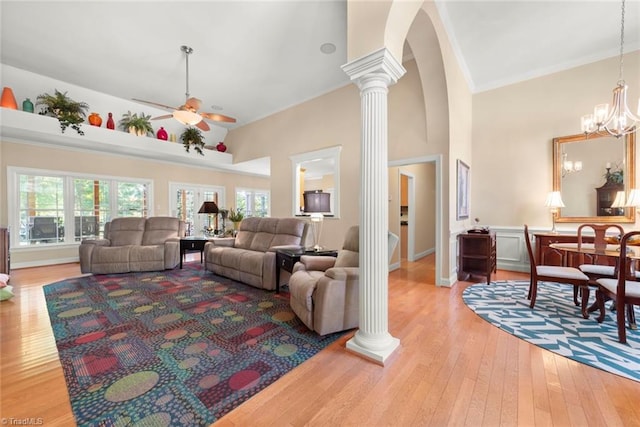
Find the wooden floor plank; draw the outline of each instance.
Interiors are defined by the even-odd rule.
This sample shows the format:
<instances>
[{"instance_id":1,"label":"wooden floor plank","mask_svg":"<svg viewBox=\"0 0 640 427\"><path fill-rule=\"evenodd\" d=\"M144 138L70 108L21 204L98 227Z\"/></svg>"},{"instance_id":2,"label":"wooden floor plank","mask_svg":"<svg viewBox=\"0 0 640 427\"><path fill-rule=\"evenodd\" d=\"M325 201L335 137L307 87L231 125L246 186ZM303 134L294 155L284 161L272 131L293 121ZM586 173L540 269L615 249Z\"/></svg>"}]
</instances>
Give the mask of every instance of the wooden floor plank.
<instances>
[{"instance_id":1,"label":"wooden floor plank","mask_svg":"<svg viewBox=\"0 0 640 427\"><path fill-rule=\"evenodd\" d=\"M361 426L518 425L527 426L640 425L639 383L569 360L527 343L485 322L463 304L461 293L471 282L459 282L451 288L435 287L433 255L416 262L406 262L389 276L389 331L402 342L388 365L383 368L345 350L346 335L215 423L223 427L329 425ZM54 266L14 270L11 275L16 297L0 304L0 414L6 418L41 417L47 426L67 426L75 424L48 316L42 285L80 275L78 263ZM498 270L497 280L527 279L529 275Z\"/></svg>"}]
</instances>

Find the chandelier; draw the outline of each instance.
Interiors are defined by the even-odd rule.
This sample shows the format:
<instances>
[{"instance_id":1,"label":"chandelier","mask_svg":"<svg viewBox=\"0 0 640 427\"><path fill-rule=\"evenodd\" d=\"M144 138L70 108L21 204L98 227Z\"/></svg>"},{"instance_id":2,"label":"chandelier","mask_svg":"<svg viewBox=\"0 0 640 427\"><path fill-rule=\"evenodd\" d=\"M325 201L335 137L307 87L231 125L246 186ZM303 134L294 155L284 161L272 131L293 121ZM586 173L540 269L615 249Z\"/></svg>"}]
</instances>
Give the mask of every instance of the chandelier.
<instances>
[{"instance_id":1,"label":"chandelier","mask_svg":"<svg viewBox=\"0 0 640 427\"><path fill-rule=\"evenodd\" d=\"M640 120L640 99L638 103L638 111L636 115L631 112L627 104L627 86L623 78L624 31L625 4L625 0L622 0L621 15L620 49L619 72L619 79L616 86L613 91L613 100L611 108L608 104L599 104L594 107L594 113L583 116L581 120L582 130L587 135L592 133L601 132L605 132L617 138L634 132Z\"/></svg>"}]
</instances>

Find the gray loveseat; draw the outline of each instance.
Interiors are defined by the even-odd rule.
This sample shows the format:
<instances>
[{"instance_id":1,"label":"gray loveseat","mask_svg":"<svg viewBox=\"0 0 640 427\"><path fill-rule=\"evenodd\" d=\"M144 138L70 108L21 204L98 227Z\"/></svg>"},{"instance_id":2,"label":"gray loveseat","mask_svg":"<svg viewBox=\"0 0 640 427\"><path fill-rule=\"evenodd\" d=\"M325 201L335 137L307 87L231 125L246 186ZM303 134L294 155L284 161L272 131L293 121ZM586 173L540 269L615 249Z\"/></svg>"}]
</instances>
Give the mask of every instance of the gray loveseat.
<instances>
[{"instance_id":1,"label":"gray loveseat","mask_svg":"<svg viewBox=\"0 0 640 427\"><path fill-rule=\"evenodd\" d=\"M105 224L104 233L105 239L83 240L80 245L79 253L81 272L86 273L104 274L162 270L175 268L180 262L180 238L184 237L186 228L184 222L174 217L154 217L148 218L124 217L114 219L110 222Z\"/></svg>"},{"instance_id":2,"label":"gray loveseat","mask_svg":"<svg viewBox=\"0 0 640 427\"><path fill-rule=\"evenodd\" d=\"M307 221L295 218L246 218L241 223L235 239L231 244L225 241L219 245L214 242L207 243L205 247L205 268L217 274L262 289L272 290L276 289L276 248L303 248L306 242L308 225Z\"/></svg>"}]
</instances>

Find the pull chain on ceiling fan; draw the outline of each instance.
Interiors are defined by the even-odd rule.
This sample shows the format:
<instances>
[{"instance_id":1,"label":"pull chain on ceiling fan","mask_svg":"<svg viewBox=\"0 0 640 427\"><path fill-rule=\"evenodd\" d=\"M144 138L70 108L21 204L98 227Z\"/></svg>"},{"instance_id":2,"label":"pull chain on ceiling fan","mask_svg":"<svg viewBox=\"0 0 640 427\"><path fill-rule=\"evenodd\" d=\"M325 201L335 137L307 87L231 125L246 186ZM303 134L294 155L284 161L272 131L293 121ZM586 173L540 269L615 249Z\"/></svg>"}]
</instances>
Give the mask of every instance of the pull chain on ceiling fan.
<instances>
[{"instance_id":1,"label":"pull chain on ceiling fan","mask_svg":"<svg viewBox=\"0 0 640 427\"><path fill-rule=\"evenodd\" d=\"M173 110L172 114L155 117L150 120L159 120L173 117L181 123L187 125L194 125L205 132L211 129L204 119L221 122L235 123L237 119L216 113L198 112L202 104L201 100L194 97L190 97L189 88L189 55L193 54L193 49L188 46L184 45L180 47L181 51L185 53L186 57L186 100L185 104L177 108L153 102L137 99L132 99L135 101L171 110Z\"/></svg>"}]
</instances>

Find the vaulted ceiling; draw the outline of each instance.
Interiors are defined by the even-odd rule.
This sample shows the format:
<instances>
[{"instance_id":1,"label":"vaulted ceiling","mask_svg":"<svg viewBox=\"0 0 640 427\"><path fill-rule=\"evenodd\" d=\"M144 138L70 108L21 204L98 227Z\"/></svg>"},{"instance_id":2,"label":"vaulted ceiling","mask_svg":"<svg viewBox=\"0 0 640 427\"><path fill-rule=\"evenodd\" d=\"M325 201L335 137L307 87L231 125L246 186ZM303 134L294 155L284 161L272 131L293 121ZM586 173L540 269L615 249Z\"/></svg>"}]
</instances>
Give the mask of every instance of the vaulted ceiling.
<instances>
[{"instance_id":1,"label":"vaulted ceiling","mask_svg":"<svg viewBox=\"0 0 640 427\"><path fill-rule=\"evenodd\" d=\"M347 84L349 80L339 66L346 64L346 37L347 15L346 1L125 1L4 1L0 2L1 34L0 59L2 63L125 99L138 98L174 106L184 103L186 87L185 57L179 47L186 44L195 50L190 58L189 93L203 100L202 110L216 112L237 118L238 123L224 126L231 128L249 123ZM437 1L438 9L473 91L481 91L619 54L620 1L455 1ZM640 0L626 0L626 52L640 48ZM333 53L322 53L321 46L327 42L336 46Z\"/></svg>"}]
</instances>

